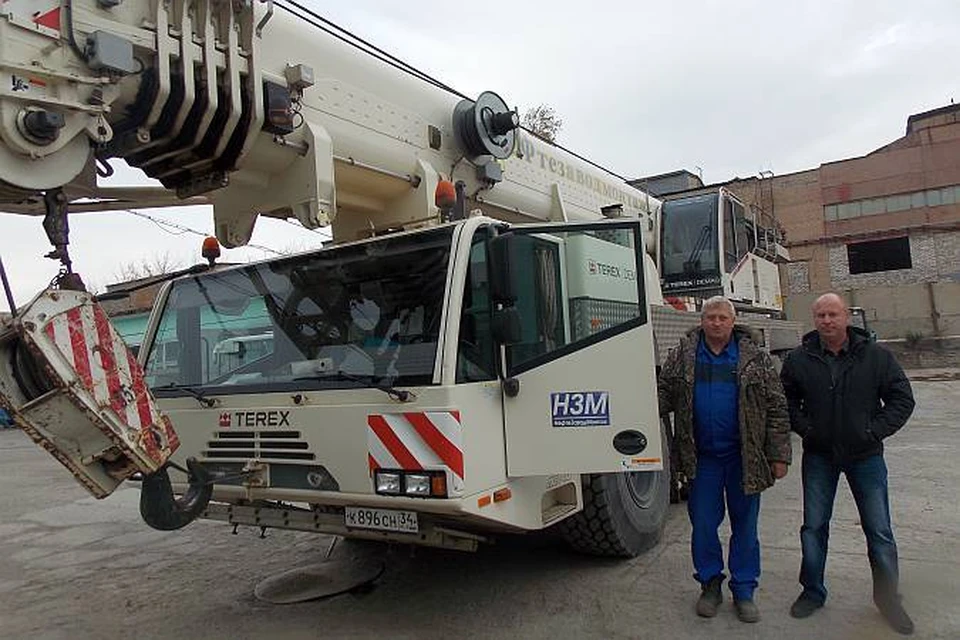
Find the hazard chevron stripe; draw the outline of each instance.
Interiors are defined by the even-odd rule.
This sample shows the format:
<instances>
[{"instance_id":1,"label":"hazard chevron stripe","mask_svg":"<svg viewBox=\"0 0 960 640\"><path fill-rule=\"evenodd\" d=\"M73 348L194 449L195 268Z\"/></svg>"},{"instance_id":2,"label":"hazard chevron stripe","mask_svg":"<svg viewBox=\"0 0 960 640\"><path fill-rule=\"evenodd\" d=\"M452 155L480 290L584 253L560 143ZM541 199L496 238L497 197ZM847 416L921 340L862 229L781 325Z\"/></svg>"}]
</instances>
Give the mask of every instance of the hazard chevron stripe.
<instances>
[{"instance_id":1,"label":"hazard chevron stripe","mask_svg":"<svg viewBox=\"0 0 960 640\"><path fill-rule=\"evenodd\" d=\"M152 418L149 400L142 370L138 365L131 351L127 348L126 353L128 370L130 371L132 379L132 389L135 396L138 416L141 425L152 423Z\"/></svg>"},{"instance_id":2,"label":"hazard chevron stripe","mask_svg":"<svg viewBox=\"0 0 960 640\"><path fill-rule=\"evenodd\" d=\"M425 413L405 413L404 416L420 436L452 471L462 478L464 475L462 451L449 440L434 424Z\"/></svg>"},{"instance_id":3,"label":"hazard chevron stripe","mask_svg":"<svg viewBox=\"0 0 960 640\"><path fill-rule=\"evenodd\" d=\"M105 312L99 305L85 305L70 309L52 318L43 331L75 371L80 384L89 392L100 407L110 409L128 430L126 437L138 441L138 447L151 459L161 462L179 446L179 440L169 420L160 414L149 393L142 369L120 336L111 326Z\"/></svg>"},{"instance_id":4,"label":"hazard chevron stripe","mask_svg":"<svg viewBox=\"0 0 960 640\"><path fill-rule=\"evenodd\" d=\"M368 415L368 465L372 471L378 468L397 468L405 470L447 469L462 482L465 474L462 446L462 430L459 411L438 411L434 412L412 412Z\"/></svg>"},{"instance_id":5,"label":"hazard chevron stripe","mask_svg":"<svg viewBox=\"0 0 960 640\"><path fill-rule=\"evenodd\" d=\"M376 436L383 444L391 455L399 464L401 469L421 470L423 467L413 455L404 443L390 426L382 415L370 415L368 418L368 425L372 429Z\"/></svg>"},{"instance_id":6,"label":"hazard chevron stripe","mask_svg":"<svg viewBox=\"0 0 960 640\"><path fill-rule=\"evenodd\" d=\"M74 366L84 386L89 389L93 389L93 385L89 358L85 339L83 333L83 324L80 308L74 308L67 312L69 338L74 359ZM53 326L51 323L50 327L52 330Z\"/></svg>"},{"instance_id":7,"label":"hazard chevron stripe","mask_svg":"<svg viewBox=\"0 0 960 640\"><path fill-rule=\"evenodd\" d=\"M126 410L126 403L123 396L118 371L118 364L114 354L113 336L110 331L110 325L105 314L100 307L94 307L94 316L100 356L100 365L106 376L106 382L110 406L125 423L130 424Z\"/></svg>"}]
</instances>

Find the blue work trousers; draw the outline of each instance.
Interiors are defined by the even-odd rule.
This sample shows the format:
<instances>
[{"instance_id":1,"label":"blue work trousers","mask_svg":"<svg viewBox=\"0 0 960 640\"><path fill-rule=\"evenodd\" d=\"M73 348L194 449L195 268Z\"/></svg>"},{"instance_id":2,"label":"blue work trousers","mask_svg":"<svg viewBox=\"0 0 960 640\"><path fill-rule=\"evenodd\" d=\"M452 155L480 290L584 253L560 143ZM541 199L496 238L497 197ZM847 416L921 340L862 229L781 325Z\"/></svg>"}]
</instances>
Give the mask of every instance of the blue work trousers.
<instances>
[{"instance_id":1,"label":"blue work trousers","mask_svg":"<svg viewBox=\"0 0 960 640\"><path fill-rule=\"evenodd\" d=\"M718 530L726 511L729 515L731 528L728 562L731 577L729 585L735 600L750 600L757 586L760 573L760 545L758 535L758 522L760 503L760 494L744 495L742 463L741 455L737 452L723 457L698 455L696 476L692 482L688 502L688 510L693 530L691 542L693 563L696 571L694 577L703 584L724 573L723 555Z\"/></svg>"},{"instance_id":2,"label":"blue work trousers","mask_svg":"<svg viewBox=\"0 0 960 640\"><path fill-rule=\"evenodd\" d=\"M888 496L887 469L882 455L875 455L865 459L841 465L822 455L805 452L802 461L803 507L804 516L801 531L802 560L800 578L805 596L822 604L827 596L824 578L828 546L829 529L840 473L845 475L854 497L865 536L873 578L874 598L878 603L896 598L898 586L898 553L892 530Z\"/></svg>"}]
</instances>

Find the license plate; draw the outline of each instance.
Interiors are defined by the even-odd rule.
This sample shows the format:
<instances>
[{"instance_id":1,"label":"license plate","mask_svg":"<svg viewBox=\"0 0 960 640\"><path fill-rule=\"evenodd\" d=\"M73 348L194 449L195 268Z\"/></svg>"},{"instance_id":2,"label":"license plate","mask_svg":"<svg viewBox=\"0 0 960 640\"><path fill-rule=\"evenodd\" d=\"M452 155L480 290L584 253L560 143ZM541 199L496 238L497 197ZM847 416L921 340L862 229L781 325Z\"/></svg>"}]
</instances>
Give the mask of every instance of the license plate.
<instances>
[{"instance_id":1,"label":"license plate","mask_svg":"<svg viewBox=\"0 0 960 640\"><path fill-rule=\"evenodd\" d=\"M345 523L348 528L358 528L411 533L419 532L417 512L381 509L350 507L345 507Z\"/></svg>"}]
</instances>

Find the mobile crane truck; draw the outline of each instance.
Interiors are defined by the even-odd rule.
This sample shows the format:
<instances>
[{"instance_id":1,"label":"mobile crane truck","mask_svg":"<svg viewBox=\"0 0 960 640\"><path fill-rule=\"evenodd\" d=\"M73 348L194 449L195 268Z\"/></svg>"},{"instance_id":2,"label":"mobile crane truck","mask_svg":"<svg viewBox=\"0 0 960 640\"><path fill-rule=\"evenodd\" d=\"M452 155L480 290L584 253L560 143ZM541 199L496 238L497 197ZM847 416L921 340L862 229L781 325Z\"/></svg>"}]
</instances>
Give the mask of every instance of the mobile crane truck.
<instances>
[{"instance_id":1,"label":"mobile crane truck","mask_svg":"<svg viewBox=\"0 0 960 640\"><path fill-rule=\"evenodd\" d=\"M655 365L698 315L664 306L660 288L660 203L607 171L520 128L516 111L492 91L469 99L295 3L236 0L9 0L0 7L0 201L6 211L40 216L63 270L56 284L17 311L0 333L0 403L23 430L60 460L94 496L107 496L125 479L142 474L141 513L151 527L174 530L199 517L258 527L273 527L468 550L500 533L555 529L576 549L601 555L634 556L656 543L663 529L669 494L669 456L656 401ZM179 203L212 203L217 237L228 248L248 243L258 216L294 218L309 229L330 225L336 243L321 250L230 268L196 269L166 285L156 302L138 360L132 357L74 271L69 257L67 212ZM741 251L747 261L764 259L724 237L719 217L710 236L673 233L670 260L682 257L700 274L721 264L706 258ZM118 157L162 183L163 188L106 188L96 183ZM768 348L775 350L784 325L758 317Z\"/></svg>"}]
</instances>

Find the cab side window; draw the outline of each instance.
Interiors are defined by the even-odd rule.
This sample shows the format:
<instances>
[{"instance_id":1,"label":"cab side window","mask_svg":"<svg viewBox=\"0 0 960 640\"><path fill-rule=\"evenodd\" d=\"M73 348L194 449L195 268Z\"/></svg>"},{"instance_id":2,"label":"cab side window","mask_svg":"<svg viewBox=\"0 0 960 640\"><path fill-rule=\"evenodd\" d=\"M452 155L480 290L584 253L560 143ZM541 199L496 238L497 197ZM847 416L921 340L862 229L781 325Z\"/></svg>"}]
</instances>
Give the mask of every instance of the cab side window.
<instances>
[{"instance_id":1,"label":"cab side window","mask_svg":"<svg viewBox=\"0 0 960 640\"><path fill-rule=\"evenodd\" d=\"M458 383L492 380L497 379L496 351L492 333L488 270L485 238L477 237L472 246L463 296L462 312L460 319L456 379Z\"/></svg>"},{"instance_id":2,"label":"cab side window","mask_svg":"<svg viewBox=\"0 0 960 640\"><path fill-rule=\"evenodd\" d=\"M736 223L733 202L728 198L723 198L724 257L724 266L727 273L732 272L738 261L736 229Z\"/></svg>"},{"instance_id":3,"label":"cab side window","mask_svg":"<svg viewBox=\"0 0 960 640\"><path fill-rule=\"evenodd\" d=\"M507 371L512 375L561 357L618 332L646 321L645 314L641 253L643 244L635 228L605 224L540 233L524 234L518 230L513 246L511 277L516 296L515 306L520 315L521 341L506 347Z\"/></svg>"}]
</instances>

